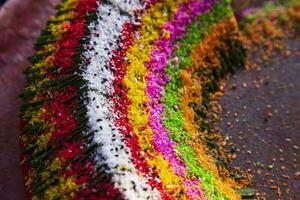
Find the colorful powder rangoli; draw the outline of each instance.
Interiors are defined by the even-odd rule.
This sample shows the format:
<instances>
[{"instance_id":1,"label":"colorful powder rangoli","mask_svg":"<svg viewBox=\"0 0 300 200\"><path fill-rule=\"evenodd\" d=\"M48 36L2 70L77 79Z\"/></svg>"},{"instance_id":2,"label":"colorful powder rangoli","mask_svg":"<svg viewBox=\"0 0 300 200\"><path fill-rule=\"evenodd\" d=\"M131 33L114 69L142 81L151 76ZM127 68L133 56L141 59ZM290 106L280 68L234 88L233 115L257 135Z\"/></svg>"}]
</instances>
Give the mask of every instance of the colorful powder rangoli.
<instances>
[{"instance_id":1,"label":"colorful powder rangoli","mask_svg":"<svg viewBox=\"0 0 300 200\"><path fill-rule=\"evenodd\" d=\"M90 0L64 0L58 7L57 15L50 20L35 46L36 54L31 58L32 66L26 71L28 83L22 95L24 102L21 113L22 127L21 141L23 150L22 162L29 199L75 199L79 200L108 199L198 199L208 200L242 199L238 191L240 184L235 181L221 164L222 156L217 153L212 155L214 143L207 118L213 100L218 97L220 88L226 76L244 63L244 52L240 41L236 22L231 9L229 0L108 0L104 1Z\"/></svg>"}]
</instances>

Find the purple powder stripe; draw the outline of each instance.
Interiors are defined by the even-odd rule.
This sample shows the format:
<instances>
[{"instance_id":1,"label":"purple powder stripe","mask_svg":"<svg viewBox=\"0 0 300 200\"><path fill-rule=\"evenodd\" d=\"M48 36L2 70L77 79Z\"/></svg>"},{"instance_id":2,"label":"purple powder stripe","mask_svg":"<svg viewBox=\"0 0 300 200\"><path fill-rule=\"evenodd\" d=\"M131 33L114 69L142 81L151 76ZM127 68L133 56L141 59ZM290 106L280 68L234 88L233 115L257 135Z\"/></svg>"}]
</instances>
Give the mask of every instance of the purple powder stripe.
<instances>
[{"instance_id":1,"label":"purple powder stripe","mask_svg":"<svg viewBox=\"0 0 300 200\"><path fill-rule=\"evenodd\" d=\"M165 85L169 80L166 71L166 67L169 59L174 49L173 42L183 36L186 31L188 25L191 24L195 17L196 17L203 13L207 13L218 0L203 0L201 1L192 1L179 5L173 20L168 22L164 25L163 32L169 37L162 37L161 39L157 40L155 46L150 55L150 61L146 64L149 71L147 78L148 81L146 90L150 98L150 109L149 124L154 132L153 142L156 149L161 152L164 158L169 161L176 174L183 178L188 191L188 195L192 197L197 197L201 199L207 199L199 187L199 180L192 180L186 177L186 167L183 161L180 160L174 149L175 143L170 138L168 133L163 125L162 116L164 107L161 103L162 97L161 93Z\"/></svg>"}]
</instances>

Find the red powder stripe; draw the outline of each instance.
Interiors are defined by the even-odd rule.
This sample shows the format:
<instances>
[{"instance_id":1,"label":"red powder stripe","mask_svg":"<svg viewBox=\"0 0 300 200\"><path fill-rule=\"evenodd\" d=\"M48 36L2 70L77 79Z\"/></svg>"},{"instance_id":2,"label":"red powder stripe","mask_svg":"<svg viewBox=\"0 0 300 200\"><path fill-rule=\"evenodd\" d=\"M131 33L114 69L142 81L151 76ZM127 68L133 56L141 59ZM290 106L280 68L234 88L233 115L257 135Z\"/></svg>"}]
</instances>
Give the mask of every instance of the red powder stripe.
<instances>
[{"instance_id":1,"label":"red powder stripe","mask_svg":"<svg viewBox=\"0 0 300 200\"><path fill-rule=\"evenodd\" d=\"M77 53L76 48L82 44L80 40L83 36L86 29L86 22L84 18L87 16L88 12L95 12L97 7L96 0L81 0L77 6L75 13L77 19L71 23L67 32L63 36L58 44L58 48L55 54L54 61L54 65L59 67L57 76L47 72L47 78L54 79L65 76L67 72L75 63L73 61L74 57ZM44 106L46 113L51 113L51 116L46 116L55 124L51 142L54 144L58 143L59 144L65 137L72 136L74 130L78 127L78 122L71 112L79 106L68 101L79 94L76 93L77 87L69 87L62 93L57 93L52 94L52 100ZM76 163L72 162L65 171L61 171L58 175L66 178L71 176L75 178L75 184L80 185L87 184L98 175L91 161L80 161ZM87 186L87 187L78 191L74 199L78 200L89 199L112 199L113 197L120 196L118 192L111 183L98 183L91 187ZM80 160L86 160L83 147L85 141L77 141L73 142L61 142L63 148L57 153L57 157L61 158L62 161L65 162L73 158L76 158ZM96 192L105 189L105 192L94 193Z\"/></svg>"},{"instance_id":2,"label":"red powder stripe","mask_svg":"<svg viewBox=\"0 0 300 200\"><path fill-rule=\"evenodd\" d=\"M127 146L130 148L133 161L136 168L140 173L151 177L148 182L149 185L158 189L163 199L172 199L163 188L162 183L155 180L155 177L159 177L157 173L151 170L144 156L141 155L141 149L138 142L138 135L134 134L132 125L129 123L128 114L128 105L130 104L130 100L127 98L128 88L124 83L124 78L126 74L126 60L125 62L126 53L129 48L133 43L133 34L137 26L130 23L125 23L122 29L122 33L120 45L119 44L120 48L113 51L113 55L110 61L111 66L114 70L114 76L115 78L113 84L114 90L112 99L114 103L114 112L117 113L118 118L115 123L119 130L122 134Z\"/></svg>"}]
</instances>

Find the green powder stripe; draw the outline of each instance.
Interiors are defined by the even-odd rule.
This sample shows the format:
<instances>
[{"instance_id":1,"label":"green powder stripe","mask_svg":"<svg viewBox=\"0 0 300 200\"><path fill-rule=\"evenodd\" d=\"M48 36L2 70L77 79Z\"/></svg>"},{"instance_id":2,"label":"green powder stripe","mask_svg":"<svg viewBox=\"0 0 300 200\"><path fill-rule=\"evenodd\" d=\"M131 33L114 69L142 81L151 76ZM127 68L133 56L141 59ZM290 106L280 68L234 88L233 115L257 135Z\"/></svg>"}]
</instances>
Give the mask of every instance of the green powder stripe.
<instances>
[{"instance_id":1,"label":"green powder stripe","mask_svg":"<svg viewBox=\"0 0 300 200\"><path fill-rule=\"evenodd\" d=\"M200 15L199 20L191 25L188 29L187 35L178 44L179 48L176 52L179 62L175 66L168 63L167 72L171 79L166 85L163 97L164 108L163 121L164 125L169 132L171 139L177 142L176 149L178 150L179 154L185 161L189 170L188 173L201 179L201 186L205 189L205 193L209 199L217 200L230 199L224 195L215 184L215 179L212 173L198 165L194 150L187 144L190 136L184 127L184 117L182 111L176 108L180 105L180 92L182 87L182 83L180 78L180 74L183 69L191 65L190 51L208 34L210 27L224 19L231 17L233 14L229 5L230 1L224 0L214 7L209 14Z\"/></svg>"}]
</instances>

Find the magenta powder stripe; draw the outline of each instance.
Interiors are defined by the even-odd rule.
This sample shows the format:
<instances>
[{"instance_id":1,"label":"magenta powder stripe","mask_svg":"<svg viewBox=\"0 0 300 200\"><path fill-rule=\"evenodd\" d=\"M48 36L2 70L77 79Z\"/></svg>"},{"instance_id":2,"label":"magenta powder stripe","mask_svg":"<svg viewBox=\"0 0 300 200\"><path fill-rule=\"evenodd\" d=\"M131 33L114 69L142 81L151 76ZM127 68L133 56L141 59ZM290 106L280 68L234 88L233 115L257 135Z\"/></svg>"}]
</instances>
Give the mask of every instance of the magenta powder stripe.
<instances>
[{"instance_id":1,"label":"magenta powder stripe","mask_svg":"<svg viewBox=\"0 0 300 200\"><path fill-rule=\"evenodd\" d=\"M174 149L175 144L170 138L168 133L163 125L162 116L163 110L164 108L162 102L161 104L162 97L161 93L165 85L169 80L166 71L166 67L169 59L174 49L173 42L183 36L186 31L188 25L191 24L195 17L199 16L200 14L208 12L216 2L216 0L200 1L192 1L179 5L173 20L166 23L163 29L163 35L168 35L168 37L162 37L161 39L157 40L155 46L150 55L150 61L146 64L148 69L147 84L146 90L150 98L150 109L149 124L154 132L153 142L156 149L161 152L164 158L169 161L176 174L183 178L188 191L188 195L192 197L197 197L201 199L207 199L199 187L199 179L192 180L186 177L186 167L183 161L180 160Z\"/></svg>"}]
</instances>

